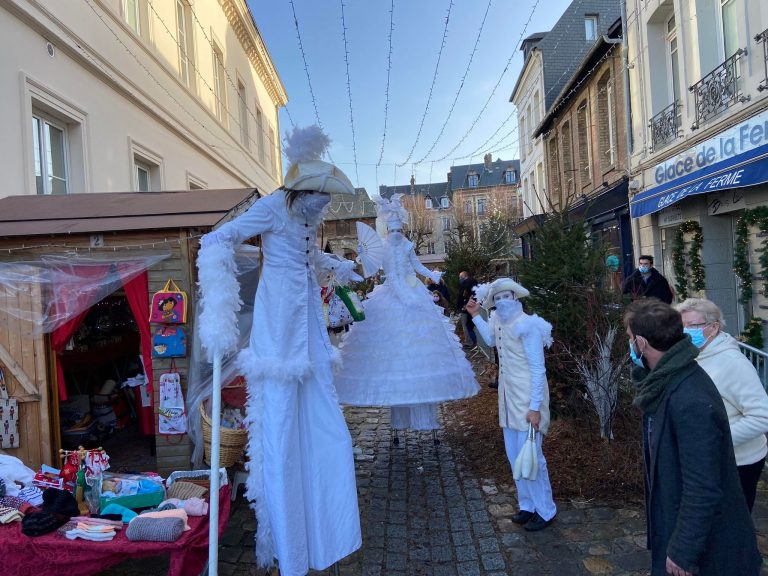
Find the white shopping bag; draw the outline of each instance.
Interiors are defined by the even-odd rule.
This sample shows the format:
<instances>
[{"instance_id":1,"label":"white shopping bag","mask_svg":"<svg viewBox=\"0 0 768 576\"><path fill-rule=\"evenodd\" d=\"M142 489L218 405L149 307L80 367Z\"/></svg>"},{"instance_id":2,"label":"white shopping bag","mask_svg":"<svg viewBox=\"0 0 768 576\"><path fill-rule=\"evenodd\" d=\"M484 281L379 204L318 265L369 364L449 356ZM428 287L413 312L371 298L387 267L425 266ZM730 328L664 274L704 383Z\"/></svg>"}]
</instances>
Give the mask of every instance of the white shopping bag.
<instances>
[{"instance_id":1,"label":"white shopping bag","mask_svg":"<svg viewBox=\"0 0 768 576\"><path fill-rule=\"evenodd\" d=\"M513 476L516 481L523 479L533 481L537 479L538 466L538 462L536 446L536 431L534 430L533 425L529 423L528 436L513 465Z\"/></svg>"},{"instance_id":2,"label":"white shopping bag","mask_svg":"<svg viewBox=\"0 0 768 576\"><path fill-rule=\"evenodd\" d=\"M0 448L7 449L19 447L18 414L18 407L17 400L9 397L2 368L0 368Z\"/></svg>"}]
</instances>

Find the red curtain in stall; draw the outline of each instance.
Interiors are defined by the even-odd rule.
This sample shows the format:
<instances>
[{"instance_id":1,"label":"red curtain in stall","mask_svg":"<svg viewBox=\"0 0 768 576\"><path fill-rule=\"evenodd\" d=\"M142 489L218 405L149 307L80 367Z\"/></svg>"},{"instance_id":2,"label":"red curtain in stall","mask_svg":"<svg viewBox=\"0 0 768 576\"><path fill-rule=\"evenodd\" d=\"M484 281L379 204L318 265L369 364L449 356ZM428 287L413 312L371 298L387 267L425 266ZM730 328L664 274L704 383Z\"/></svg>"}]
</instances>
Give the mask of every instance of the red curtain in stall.
<instances>
[{"instance_id":1,"label":"red curtain in stall","mask_svg":"<svg viewBox=\"0 0 768 576\"><path fill-rule=\"evenodd\" d=\"M141 433L147 435L155 435L154 412L153 375L151 346L151 337L149 319L148 273L144 271L127 282L123 281L126 297L133 315L140 334L141 344L141 351L147 383L147 389L150 399L150 405L142 408L140 387L135 387L134 392L136 396L136 407Z\"/></svg>"},{"instance_id":2,"label":"red curtain in stall","mask_svg":"<svg viewBox=\"0 0 768 576\"><path fill-rule=\"evenodd\" d=\"M64 401L68 399L67 389L60 357L67 343L79 327L90 308L88 308L73 316L51 333L51 343L55 356L55 363L57 375L57 383L60 401ZM90 291L82 289L80 285L67 283L56 287L56 295L52 306L53 314L67 316L67 310L76 310L87 304L92 295ZM86 279L86 282L90 285L106 276L109 271L109 266L74 266L70 272L74 276Z\"/></svg>"}]
</instances>

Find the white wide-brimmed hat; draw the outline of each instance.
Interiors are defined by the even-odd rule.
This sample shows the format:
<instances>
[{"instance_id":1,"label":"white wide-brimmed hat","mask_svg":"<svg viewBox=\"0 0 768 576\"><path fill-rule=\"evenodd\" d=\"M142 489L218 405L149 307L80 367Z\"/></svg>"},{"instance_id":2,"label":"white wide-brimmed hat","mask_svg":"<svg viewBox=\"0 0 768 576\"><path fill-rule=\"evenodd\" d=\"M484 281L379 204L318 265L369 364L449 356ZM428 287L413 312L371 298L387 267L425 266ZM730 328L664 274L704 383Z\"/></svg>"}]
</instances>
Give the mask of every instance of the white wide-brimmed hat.
<instances>
[{"instance_id":1,"label":"white wide-brimmed hat","mask_svg":"<svg viewBox=\"0 0 768 576\"><path fill-rule=\"evenodd\" d=\"M494 305L494 298L496 294L505 291L512 291L517 299L523 298L529 295L529 291L520 284L511 278L505 278L498 278L490 284L487 294L483 302L483 307L490 310Z\"/></svg>"},{"instance_id":2,"label":"white wide-brimmed hat","mask_svg":"<svg viewBox=\"0 0 768 576\"><path fill-rule=\"evenodd\" d=\"M314 125L303 128L294 128L292 132L286 135L284 152L291 163L285 176L284 187L288 189L306 191L313 191L325 193L355 194L354 186L344 172L332 164L321 160L330 144L330 140L320 127Z\"/></svg>"},{"instance_id":3,"label":"white wide-brimmed hat","mask_svg":"<svg viewBox=\"0 0 768 576\"><path fill-rule=\"evenodd\" d=\"M326 193L355 194L355 188L349 179L342 171L332 164L319 160L295 162L289 168L285 178L284 185L287 189L300 190L309 190Z\"/></svg>"}]
</instances>

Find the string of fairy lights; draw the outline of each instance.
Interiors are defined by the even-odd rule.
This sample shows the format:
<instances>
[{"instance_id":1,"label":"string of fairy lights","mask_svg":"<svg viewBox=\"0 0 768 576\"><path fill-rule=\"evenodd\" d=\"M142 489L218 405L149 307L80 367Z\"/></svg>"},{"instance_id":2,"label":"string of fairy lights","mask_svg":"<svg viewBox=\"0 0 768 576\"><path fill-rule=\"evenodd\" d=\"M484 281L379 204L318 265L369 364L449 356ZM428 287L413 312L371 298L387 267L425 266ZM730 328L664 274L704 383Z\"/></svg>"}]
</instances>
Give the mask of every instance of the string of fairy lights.
<instances>
[{"instance_id":1,"label":"string of fairy lights","mask_svg":"<svg viewBox=\"0 0 768 576\"><path fill-rule=\"evenodd\" d=\"M352 148L355 167L356 181L359 186L359 179L355 128L353 106L351 83L349 67L349 52L347 38L347 30L344 7L344 0L340 0L341 16L341 24L344 49L344 55L346 75L346 81L349 109L350 126L352 137Z\"/></svg>"}]
</instances>

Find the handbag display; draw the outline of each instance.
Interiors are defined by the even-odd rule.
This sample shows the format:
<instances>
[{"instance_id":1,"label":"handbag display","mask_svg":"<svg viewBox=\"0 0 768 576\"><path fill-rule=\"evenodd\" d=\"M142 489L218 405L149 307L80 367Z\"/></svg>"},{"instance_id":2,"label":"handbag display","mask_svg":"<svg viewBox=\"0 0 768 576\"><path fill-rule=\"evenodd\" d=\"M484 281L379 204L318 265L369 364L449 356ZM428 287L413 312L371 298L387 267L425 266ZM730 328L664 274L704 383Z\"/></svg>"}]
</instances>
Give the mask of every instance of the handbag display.
<instances>
[{"instance_id":1,"label":"handbag display","mask_svg":"<svg viewBox=\"0 0 768 576\"><path fill-rule=\"evenodd\" d=\"M538 462L536 446L536 432L533 427L533 425L529 423L528 435L513 465L513 476L516 481L523 479L526 480L535 481L537 477L538 467Z\"/></svg>"},{"instance_id":2,"label":"handbag display","mask_svg":"<svg viewBox=\"0 0 768 576\"><path fill-rule=\"evenodd\" d=\"M152 339L152 358L165 358L186 357L186 336L184 330L179 327L173 327L163 326L155 330Z\"/></svg>"},{"instance_id":3,"label":"handbag display","mask_svg":"<svg viewBox=\"0 0 768 576\"><path fill-rule=\"evenodd\" d=\"M3 370L0 366L0 449L19 448L18 414L18 407L17 400L9 397Z\"/></svg>"},{"instance_id":4,"label":"handbag display","mask_svg":"<svg viewBox=\"0 0 768 576\"><path fill-rule=\"evenodd\" d=\"M158 430L160 434L175 435L185 434L187 430L186 410L181 383L181 377L175 366L176 362L172 361L170 370L160 376L159 381L160 386L159 395L160 399L159 408Z\"/></svg>"},{"instance_id":5,"label":"handbag display","mask_svg":"<svg viewBox=\"0 0 768 576\"><path fill-rule=\"evenodd\" d=\"M152 298L149 321L153 323L176 324L182 324L187 322L187 294L179 288L173 279L168 279L163 289L155 293Z\"/></svg>"}]
</instances>

